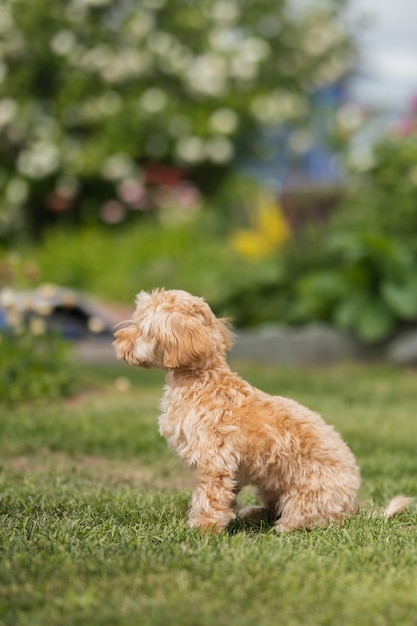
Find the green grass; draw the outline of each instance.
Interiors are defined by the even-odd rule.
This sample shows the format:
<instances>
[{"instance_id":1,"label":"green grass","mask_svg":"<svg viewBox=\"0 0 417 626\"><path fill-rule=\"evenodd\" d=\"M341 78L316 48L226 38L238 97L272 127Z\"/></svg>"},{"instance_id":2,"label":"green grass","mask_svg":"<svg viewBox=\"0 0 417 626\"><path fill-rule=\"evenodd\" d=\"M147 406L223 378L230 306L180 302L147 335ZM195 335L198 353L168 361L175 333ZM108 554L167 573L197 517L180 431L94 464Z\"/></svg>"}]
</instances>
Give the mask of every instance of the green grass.
<instances>
[{"instance_id":1,"label":"green grass","mask_svg":"<svg viewBox=\"0 0 417 626\"><path fill-rule=\"evenodd\" d=\"M158 433L155 418L164 377L160 374L114 366L85 372L86 389L77 399L0 408L0 626L110 625L143 626L262 626L417 625L417 521L415 505L396 518L369 517L397 493L417 495L416 461L417 437L417 372L378 366L355 366L326 369L283 369L256 367L240 363L234 365L248 380L268 391L291 396L321 412L327 421L336 425L357 455L364 481L361 496L366 503L362 511L344 524L308 532L278 535L269 526L236 524L220 536L208 536L186 529L185 516L193 478L170 451ZM133 382L125 393L118 391L114 381L122 375ZM251 502L253 495L247 491L242 500Z\"/></svg>"}]
</instances>

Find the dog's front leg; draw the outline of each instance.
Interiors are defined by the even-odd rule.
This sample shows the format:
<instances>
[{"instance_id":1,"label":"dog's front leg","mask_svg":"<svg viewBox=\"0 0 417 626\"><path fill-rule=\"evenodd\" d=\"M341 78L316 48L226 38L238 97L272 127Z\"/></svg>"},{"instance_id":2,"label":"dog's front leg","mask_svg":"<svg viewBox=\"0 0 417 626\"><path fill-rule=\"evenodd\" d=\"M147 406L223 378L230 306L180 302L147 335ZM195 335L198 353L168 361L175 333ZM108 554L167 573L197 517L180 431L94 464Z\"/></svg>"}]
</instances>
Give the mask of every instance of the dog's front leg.
<instances>
[{"instance_id":1,"label":"dog's front leg","mask_svg":"<svg viewBox=\"0 0 417 626\"><path fill-rule=\"evenodd\" d=\"M235 482L230 477L223 474L209 474L211 475L200 476L200 483L193 493L190 505L188 520L188 524L190 528L199 528L203 531L207 531L217 533L224 529L231 520L235 518L236 498Z\"/></svg>"}]
</instances>

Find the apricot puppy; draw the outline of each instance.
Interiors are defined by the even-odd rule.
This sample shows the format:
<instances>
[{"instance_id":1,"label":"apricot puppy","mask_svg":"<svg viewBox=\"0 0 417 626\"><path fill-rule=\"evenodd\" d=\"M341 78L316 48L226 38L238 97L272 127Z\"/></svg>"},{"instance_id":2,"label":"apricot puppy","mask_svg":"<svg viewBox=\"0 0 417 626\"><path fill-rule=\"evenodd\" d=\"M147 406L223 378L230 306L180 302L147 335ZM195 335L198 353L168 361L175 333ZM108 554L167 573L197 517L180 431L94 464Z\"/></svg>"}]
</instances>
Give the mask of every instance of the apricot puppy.
<instances>
[{"instance_id":1,"label":"apricot puppy","mask_svg":"<svg viewBox=\"0 0 417 626\"><path fill-rule=\"evenodd\" d=\"M353 454L333 427L326 424L319 415L293 400L263 393L230 371L224 354L231 348L233 335L226 321L215 316L205 301L184 291L159 289L150 293L140 292L136 299L137 306L130 324L117 332L114 344L116 355L131 365L148 368L162 368L167 370L167 381L162 402L162 413L159 419L160 432L167 440L170 447L198 474L198 485L191 498L188 526L218 532L225 528L238 512L237 495L244 486L254 484L263 507L249 507L238 513L242 517L261 511L275 522L277 531L289 531L303 528L310 529L333 520L341 520L357 510L356 498L360 483L360 474ZM392 501L388 515L401 511L411 499L400 497Z\"/></svg>"}]
</instances>

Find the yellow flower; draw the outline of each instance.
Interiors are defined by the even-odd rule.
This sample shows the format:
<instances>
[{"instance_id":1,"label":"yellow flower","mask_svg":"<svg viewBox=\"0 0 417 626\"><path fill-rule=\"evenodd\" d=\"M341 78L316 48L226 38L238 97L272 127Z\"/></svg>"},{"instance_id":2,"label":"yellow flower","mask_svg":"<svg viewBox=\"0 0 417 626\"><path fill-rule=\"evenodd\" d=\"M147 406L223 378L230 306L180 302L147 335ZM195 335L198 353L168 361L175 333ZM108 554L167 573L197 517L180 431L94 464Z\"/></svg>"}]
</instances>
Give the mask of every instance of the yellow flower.
<instances>
[{"instance_id":1,"label":"yellow flower","mask_svg":"<svg viewBox=\"0 0 417 626\"><path fill-rule=\"evenodd\" d=\"M291 231L277 199L272 194L260 193L255 204L252 216L252 227L248 229L242 229L235 232L232 236L232 244L239 253L244 256L254 258L263 258L272 255L291 235Z\"/></svg>"}]
</instances>

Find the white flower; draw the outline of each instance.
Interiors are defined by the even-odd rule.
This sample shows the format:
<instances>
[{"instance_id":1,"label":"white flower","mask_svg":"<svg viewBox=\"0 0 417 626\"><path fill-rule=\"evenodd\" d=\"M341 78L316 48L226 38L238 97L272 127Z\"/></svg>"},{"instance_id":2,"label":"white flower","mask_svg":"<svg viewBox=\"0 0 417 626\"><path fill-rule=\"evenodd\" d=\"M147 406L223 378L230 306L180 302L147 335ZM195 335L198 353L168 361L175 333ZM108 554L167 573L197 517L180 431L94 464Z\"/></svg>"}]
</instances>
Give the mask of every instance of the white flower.
<instances>
[{"instance_id":1,"label":"white flower","mask_svg":"<svg viewBox=\"0 0 417 626\"><path fill-rule=\"evenodd\" d=\"M253 80L257 76L258 70L258 66L256 63L248 61L243 62L241 58L237 55L231 60L231 75L237 78L242 80L247 81Z\"/></svg>"},{"instance_id":2,"label":"white flower","mask_svg":"<svg viewBox=\"0 0 417 626\"><path fill-rule=\"evenodd\" d=\"M240 9L238 3L234 0L219 0L215 2L212 11L212 17L216 20L220 22L227 22L225 23L235 22L238 18L240 14Z\"/></svg>"},{"instance_id":3,"label":"white flower","mask_svg":"<svg viewBox=\"0 0 417 626\"><path fill-rule=\"evenodd\" d=\"M80 66L85 69L90 70L100 70L104 68L110 64L114 58L114 55L111 47L105 44L101 44L88 50L82 57L80 62Z\"/></svg>"},{"instance_id":4,"label":"white flower","mask_svg":"<svg viewBox=\"0 0 417 626\"><path fill-rule=\"evenodd\" d=\"M18 108L17 103L14 99L10 98L4 98L0 100L0 127L7 125L14 120L18 112Z\"/></svg>"},{"instance_id":5,"label":"white flower","mask_svg":"<svg viewBox=\"0 0 417 626\"><path fill-rule=\"evenodd\" d=\"M159 31L155 31L150 34L147 40L147 46L150 51L155 54L163 56L168 54L174 46L174 38L170 34L163 32Z\"/></svg>"},{"instance_id":6,"label":"white flower","mask_svg":"<svg viewBox=\"0 0 417 626\"><path fill-rule=\"evenodd\" d=\"M351 168L360 171L360 172L369 170L373 166L375 162L374 154L372 148L368 145L359 142L358 144L353 143L349 150L348 159L348 163Z\"/></svg>"},{"instance_id":7,"label":"white flower","mask_svg":"<svg viewBox=\"0 0 417 626\"><path fill-rule=\"evenodd\" d=\"M153 29L155 25L155 21L154 17L150 12L137 9L135 14L130 21L127 27L130 34L134 36L137 40L141 40L145 38Z\"/></svg>"},{"instance_id":8,"label":"white flower","mask_svg":"<svg viewBox=\"0 0 417 626\"><path fill-rule=\"evenodd\" d=\"M168 33L161 31L154 31L147 39L147 48L158 60L164 72L169 71L176 73L183 73L192 64L193 56L189 49L184 45L175 37Z\"/></svg>"},{"instance_id":9,"label":"white flower","mask_svg":"<svg viewBox=\"0 0 417 626\"><path fill-rule=\"evenodd\" d=\"M11 12L9 7L5 6L3 2L0 6L0 33L8 33L14 26Z\"/></svg>"},{"instance_id":10,"label":"white flower","mask_svg":"<svg viewBox=\"0 0 417 626\"><path fill-rule=\"evenodd\" d=\"M256 97L251 104L251 111L256 118L263 123L272 124L280 123L288 119L294 118L306 112L306 104L302 97L295 94L292 94L278 90L276 90L269 94L264 94Z\"/></svg>"},{"instance_id":11,"label":"white flower","mask_svg":"<svg viewBox=\"0 0 417 626\"><path fill-rule=\"evenodd\" d=\"M190 136L179 140L176 146L176 152L178 157L183 161L190 163L196 163L202 161L204 158L204 144L202 140L198 137L194 136Z\"/></svg>"},{"instance_id":12,"label":"white flower","mask_svg":"<svg viewBox=\"0 0 417 626\"><path fill-rule=\"evenodd\" d=\"M197 57L196 58L187 72L187 78L192 90L209 95L217 96L222 94L226 86L227 70L227 63L225 59L218 55L208 53Z\"/></svg>"},{"instance_id":13,"label":"white flower","mask_svg":"<svg viewBox=\"0 0 417 626\"><path fill-rule=\"evenodd\" d=\"M360 127L363 122L364 118L364 114L362 108L358 104L354 103L347 103L338 110L336 114L336 118L338 123L342 129L348 132L356 131Z\"/></svg>"},{"instance_id":14,"label":"white flower","mask_svg":"<svg viewBox=\"0 0 417 626\"><path fill-rule=\"evenodd\" d=\"M306 53L310 55L318 56L323 54L334 45L336 45L343 41L344 35L343 31L339 27L334 24L320 20L319 22L309 27L307 36L304 40L303 46Z\"/></svg>"},{"instance_id":15,"label":"white flower","mask_svg":"<svg viewBox=\"0 0 417 626\"><path fill-rule=\"evenodd\" d=\"M10 287L6 287L0 290L0 303L4 308L14 307L16 304L17 299L17 295L14 289Z\"/></svg>"},{"instance_id":16,"label":"white flower","mask_svg":"<svg viewBox=\"0 0 417 626\"><path fill-rule=\"evenodd\" d=\"M207 158L212 161L219 164L228 162L232 159L234 151L233 146L230 140L222 136L218 136L210 139L206 142L205 149L205 153Z\"/></svg>"},{"instance_id":17,"label":"white flower","mask_svg":"<svg viewBox=\"0 0 417 626\"><path fill-rule=\"evenodd\" d=\"M115 154L106 159L102 165L101 172L104 177L111 180L116 180L126 178L134 175L135 169L136 167L134 162L128 154Z\"/></svg>"},{"instance_id":18,"label":"white flower","mask_svg":"<svg viewBox=\"0 0 417 626\"><path fill-rule=\"evenodd\" d=\"M99 98L97 102L97 106L100 112L106 115L113 115L117 114L120 110L122 105L122 100L118 93L114 91L109 91Z\"/></svg>"},{"instance_id":19,"label":"white flower","mask_svg":"<svg viewBox=\"0 0 417 626\"><path fill-rule=\"evenodd\" d=\"M226 52L233 51L237 50L240 44L240 38L238 34L235 29L226 27L222 28L216 28L210 32L209 36L209 40L212 47L217 50Z\"/></svg>"},{"instance_id":20,"label":"white flower","mask_svg":"<svg viewBox=\"0 0 417 626\"><path fill-rule=\"evenodd\" d=\"M271 50L270 45L264 40L256 37L252 37L243 41L236 50L236 52L231 61L231 74L239 79L247 80L251 80L255 79L258 73L260 63L270 56Z\"/></svg>"},{"instance_id":21,"label":"white flower","mask_svg":"<svg viewBox=\"0 0 417 626\"><path fill-rule=\"evenodd\" d=\"M163 66L165 70L169 70L176 74L182 75L186 72L191 65L193 60L193 56L191 52L186 48L177 42L172 48L170 52L164 57L163 62Z\"/></svg>"},{"instance_id":22,"label":"white flower","mask_svg":"<svg viewBox=\"0 0 417 626\"><path fill-rule=\"evenodd\" d=\"M67 30L62 30L55 34L50 42L50 46L53 51L57 54L65 56L71 53L75 49L76 43L76 39L74 35L71 31Z\"/></svg>"},{"instance_id":23,"label":"white flower","mask_svg":"<svg viewBox=\"0 0 417 626\"><path fill-rule=\"evenodd\" d=\"M105 116L109 116L117 114L120 110L122 105L122 100L118 94L113 91L109 91L98 98L87 100L79 107L78 114L79 118L85 120L96 120Z\"/></svg>"},{"instance_id":24,"label":"white flower","mask_svg":"<svg viewBox=\"0 0 417 626\"><path fill-rule=\"evenodd\" d=\"M60 163L60 151L56 145L43 141L37 141L31 145L28 149L21 152L17 160L17 168L20 173L31 178L42 179L56 171Z\"/></svg>"},{"instance_id":25,"label":"white flower","mask_svg":"<svg viewBox=\"0 0 417 626\"><path fill-rule=\"evenodd\" d=\"M216 132L224 134L229 134L233 133L236 129L238 125L238 117L236 113L231 109L227 108L221 108L216 110L215 110L209 119L209 123L212 129Z\"/></svg>"},{"instance_id":26,"label":"white flower","mask_svg":"<svg viewBox=\"0 0 417 626\"><path fill-rule=\"evenodd\" d=\"M322 66L318 69L314 78L313 83L314 85L319 86L325 84L330 84L344 73L347 69L347 63L346 59L343 55L339 55L336 54L329 56Z\"/></svg>"},{"instance_id":27,"label":"white flower","mask_svg":"<svg viewBox=\"0 0 417 626\"><path fill-rule=\"evenodd\" d=\"M271 49L270 45L264 40L260 38L255 37L251 37L243 41L240 48L239 53L239 58L242 63L258 63L266 59L270 55Z\"/></svg>"},{"instance_id":28,"label":"white flower","mask_svg":"<svg viewBox=\"0 0 417 626\"><path fill-rule=\"evenodd\" d=\"M167 101L167 97L164 91L158 88L154 87L146 90L142 95L140 99L140 107L148 113L156 113L162 110L166 105Z\"/></svg>"},{"instance_id":29,"label":"white flower","mask_svg":"<svg viewBox=\"0 0 417 626\"><path fill-rule=\"evenodd\" d=\"M138 50L134 48L126 48L124 49L120 49L117 56L112 56L107 64L101 68L101 74L106 81L116 83L124 80L128 78L139 76L147 72L150 66L150 60L149 56L146 52Z\"/></svg>"},{"instance_id":30,"label":"white flower","mask_svg":"<svg viewBox=\"0 0 417 626\"><path fill-rule=\"evenodd\" d=\"M16 204L20 205L27 199L28 195L28 186L27 182L23 179L18 177L14 177L8 182L6 189L6 196L11 204Z\"/></svg>"}]
</instances>

